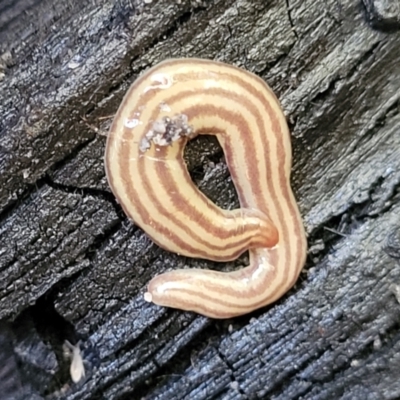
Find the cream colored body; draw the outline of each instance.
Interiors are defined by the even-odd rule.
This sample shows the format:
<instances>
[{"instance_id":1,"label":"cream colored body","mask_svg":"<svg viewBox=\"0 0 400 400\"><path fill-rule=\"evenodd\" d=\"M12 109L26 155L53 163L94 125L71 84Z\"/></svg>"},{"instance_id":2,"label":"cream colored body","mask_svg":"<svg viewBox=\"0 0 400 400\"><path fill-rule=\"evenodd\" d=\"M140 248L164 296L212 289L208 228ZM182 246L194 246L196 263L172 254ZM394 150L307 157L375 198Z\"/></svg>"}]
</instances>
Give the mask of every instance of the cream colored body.
<instances>
[{"instance_id":1,"label":"cream colored body","mask_svg":"<svg viewBox=\"0 0 400 400\"><path fill-rule=\"evenodd\" d=\"M246 313L270 303L277 299L293 285L304 263L306 252L306 240L300 216L290 186L291 151L290 138L286 122L278 101L267 85L257 76L235 67L212 61L191 59L165 61L148 71L133 84L122 103L113 123L108 140L105 159L107 175L111 188L127 214L164 248L184 255L222 261L235 258L250 248L250 265L242 270L230 273L189 269L172 271L156 277L150 282L146 299L162 305L194 311L216 318L226 318ZM223 149L239 198L241 209L229 211L220 209L202 194L191 181L182 156L187 139L182 139L167 147L153 146L143 153L140 148L141 141L153 123L163 117L184 114L197 134L215 134Z\"/></svg>"}]
</instances>

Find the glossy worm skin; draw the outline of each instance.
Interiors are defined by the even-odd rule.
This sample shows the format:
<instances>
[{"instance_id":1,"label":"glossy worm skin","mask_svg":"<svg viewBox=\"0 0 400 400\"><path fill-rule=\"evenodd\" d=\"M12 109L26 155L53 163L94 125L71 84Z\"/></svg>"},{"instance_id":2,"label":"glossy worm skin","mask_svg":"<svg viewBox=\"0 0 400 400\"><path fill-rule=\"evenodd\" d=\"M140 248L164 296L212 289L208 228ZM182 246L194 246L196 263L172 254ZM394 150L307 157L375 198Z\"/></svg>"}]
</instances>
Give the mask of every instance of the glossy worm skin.
<instances>
[{"instance_id":1,"label":"glossy worm skin","mask_svg":"<svg viewBox=\"0 0 400 400\"><path fill-rule=\"evenodd\" d=\"M279 102L267 84L255 75L239 68L218 62L198 59L173 59L165 61L150 69L134 82L125 97L115 117L108 137L105 158L106 172L110 187L126 213L137 224L161 247L186 256L221 261L233 260L249 248L249 266L237 271L226 273L208 270L188 269L171 271L153 278L149 284L145 299L160 305L193 311L213 318L227 318L245 314L275 301L293 286L304 264L306 253L306 240L302 222L290 185L291 153L290 135ZM200 134L215 134L222 147L242 208L230 211L219 208L194 186L183 159L183 153L188 137L181 137L167 146L146 142L150 132L154 131L166 117L183 116L189 127L190 137Z\"/></svg>"}]
</instances>

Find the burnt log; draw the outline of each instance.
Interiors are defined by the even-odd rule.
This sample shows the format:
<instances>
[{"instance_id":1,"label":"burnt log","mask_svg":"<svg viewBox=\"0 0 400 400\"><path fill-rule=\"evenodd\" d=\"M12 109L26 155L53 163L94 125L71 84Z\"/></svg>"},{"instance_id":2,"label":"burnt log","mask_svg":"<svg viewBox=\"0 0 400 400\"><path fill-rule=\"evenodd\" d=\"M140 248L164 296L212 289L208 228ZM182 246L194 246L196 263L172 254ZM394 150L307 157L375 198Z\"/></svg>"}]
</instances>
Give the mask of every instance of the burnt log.
<instances>
[{"instance_id":1,"label":"burnt log","mask_svg":"<svg viewBox=\"0 0 400 400\"><path fill-rule=\"evenodd\" d=\"M76 2L56 0L0 0L0 260L0 343L11 343L1 357L0 376L7 376L7 386L16 398L83 399L391 399L400 397L400 153L400 4L398 0L307 0L303 1L227 0L200 1L134 0ZM222 264L186 258L161 250L125 216L107 186L103 158L107 130L126 90L138 75L158 62L171 57L198 57L225 61L256 73L272 87L281 102L291 129L294 160L292 182L308 235L309 252L305 267L295 287L275 304L233 320L216 321L192 313L158 307L142 300L146 285L153 276L171 268L193 267L232 270L245 264L246 255L233 262ZM185 156L192 178L203 192L222 207L233 208L239 205L220 147L212 137L199 137L188 144ZM86 372L85 379L74 385L69 374L70 359L65 353L64 340L80 345Z\"/></svg>"}]
</instances>

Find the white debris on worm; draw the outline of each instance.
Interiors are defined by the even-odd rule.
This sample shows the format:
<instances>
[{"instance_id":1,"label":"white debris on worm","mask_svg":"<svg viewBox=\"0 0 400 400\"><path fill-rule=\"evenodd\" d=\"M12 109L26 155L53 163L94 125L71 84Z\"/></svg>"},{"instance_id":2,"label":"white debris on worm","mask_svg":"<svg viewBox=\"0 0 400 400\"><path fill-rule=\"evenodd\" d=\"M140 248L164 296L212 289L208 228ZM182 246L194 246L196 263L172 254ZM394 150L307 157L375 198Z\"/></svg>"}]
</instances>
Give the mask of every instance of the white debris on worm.
<instances>
[{"instance_id":1,"label":"white debris on worm","mask_svg":"<svg viewBox=\"0 0 400 400\"><path fill-rule=\"evenodd\" d=\"M169 117L164 117L161 119L154 122L151 128L142 139L139 147L141 152L147 151L151 146L151 142L158 146L162 147L171 145L174 142L182 138L190 138L194 135L194 130L192 126L188 124L188 117L184 114L179 114L171 118Z\"/></svg>"}]
</instances>

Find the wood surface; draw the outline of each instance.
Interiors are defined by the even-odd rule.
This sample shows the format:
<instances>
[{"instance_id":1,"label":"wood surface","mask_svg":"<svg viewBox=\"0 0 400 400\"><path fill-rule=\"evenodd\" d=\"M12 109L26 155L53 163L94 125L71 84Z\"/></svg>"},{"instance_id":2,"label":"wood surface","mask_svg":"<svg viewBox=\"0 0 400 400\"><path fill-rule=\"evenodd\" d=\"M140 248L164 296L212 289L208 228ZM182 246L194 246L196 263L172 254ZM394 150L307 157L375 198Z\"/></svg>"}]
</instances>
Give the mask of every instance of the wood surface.
<instances>
[{"instance_id":1,"label":"wood surface","mask_svg":"<svg viewBox=\"0 0 400 400\"><path fill-rule=\"evenodd\" d=\"M209 1L133 0L80 2L68 0L0 0L0 319L0 344L8 350L0 354L0 376L7 376L7 390L15 392L15 398L38 399L197 399L395 399L400 397L400 304L396 298L400 285L400 1L396 0L275 0L217 0ZM127 219L108 188L104 172L103 156L107 130L125 92L138 75L159 61L172 57L200 57L224 61L254 72L268 82L281 101L290 126L294 156L292 183L308 235L309 252L306 265L296 286L276 303L247 316L224 321L211 320L191 313L157 307L142 300L146 285L154 275L172 268L196 267L232 270L245 264L246 258L222 264L186 258L159 249L144 233ZM213 138L203 137L190 142L185 156L193 179L205 194L222 207L238 207L238 201L219 147ZM86 381L75 385L68 374L70 361L63 350L64 341L79 342L86 369Z\"/></svg>"}]
</instances>

